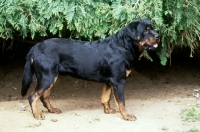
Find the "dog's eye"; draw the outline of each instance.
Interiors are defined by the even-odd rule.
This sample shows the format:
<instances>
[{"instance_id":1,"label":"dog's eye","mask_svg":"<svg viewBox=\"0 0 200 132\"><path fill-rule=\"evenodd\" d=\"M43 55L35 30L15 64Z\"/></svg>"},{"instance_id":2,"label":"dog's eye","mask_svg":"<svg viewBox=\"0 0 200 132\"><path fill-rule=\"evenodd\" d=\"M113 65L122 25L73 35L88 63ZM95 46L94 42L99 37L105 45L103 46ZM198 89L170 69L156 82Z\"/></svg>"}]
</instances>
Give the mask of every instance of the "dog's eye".
<instances>
[{"instance_id":1,"label":"dog's eye","mask_svg":"<svg viewBox=\"0 0 200 132\"><path fill-rule=\"evenodd\" d=\"M147 28L144 32L144 33L148 33L149 31Z\"/></svg>"}]
</instances>

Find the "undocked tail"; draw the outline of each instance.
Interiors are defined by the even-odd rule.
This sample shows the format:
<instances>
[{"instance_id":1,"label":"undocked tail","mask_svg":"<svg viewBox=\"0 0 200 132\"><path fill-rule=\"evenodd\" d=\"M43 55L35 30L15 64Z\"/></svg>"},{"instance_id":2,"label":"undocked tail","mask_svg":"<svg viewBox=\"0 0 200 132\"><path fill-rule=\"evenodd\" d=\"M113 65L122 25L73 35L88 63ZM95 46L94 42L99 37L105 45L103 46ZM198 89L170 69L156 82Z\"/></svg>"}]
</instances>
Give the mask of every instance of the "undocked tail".
<instances>
[{"instance_id":1,"label":"undocked tail","mask_svg":"<svg viewBox=\"0 0 200 132\"><path fill-rule=\"evenodd\" d=\"M28 89L29 89L32 82L32 75L33 77L31 62L30 57L28 58L27 56L26 64L25 64L23 76L22 81L21 95L24 96L27 94Z\"/></svg>"}]
</instances>

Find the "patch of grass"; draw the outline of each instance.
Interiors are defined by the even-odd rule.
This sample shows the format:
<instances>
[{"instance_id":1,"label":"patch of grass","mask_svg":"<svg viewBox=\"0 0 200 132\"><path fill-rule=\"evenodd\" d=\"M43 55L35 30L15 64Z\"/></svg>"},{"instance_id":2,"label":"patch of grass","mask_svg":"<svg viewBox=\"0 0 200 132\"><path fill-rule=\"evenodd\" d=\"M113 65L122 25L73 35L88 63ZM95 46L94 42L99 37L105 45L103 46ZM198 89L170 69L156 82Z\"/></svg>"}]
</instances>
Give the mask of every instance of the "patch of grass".
<instances>
[{"instance_id":1,"label":"patch of grass","mask_svg":"<svg viewBox=\"0 0 200 132\"><path fill-rule=\"evenodd\" d=\"M100 119L99 117L96 117L92 120L94 121L98 121L99 123Z\"/></svg>"},{"instance_id":2,"label":"patch of grass","mask_svg":"<svg viewBox=\"0 0 200 132\"><path fill-rule=\"evenodd\" d=\"M93 118L90 118L92 119L88 122L91 123L96 122L100 122L100 118L97 116Z\"/></svg>"},{"instance_id":3,"label":"patch of grass","mask_svg":"<svg viewBox=\"0 0 200 132\"><path fill-rule=\"evenodd\" d=\"M188 132L200 132L200 130L196 128L193 128L187 131Z\"/></svg>"},{"instance_id":4,"label":"patch of grass","mask_svg":"<svg viewBox=\"0 0 200 132\"><path fill-rule=\"evenodd\" d=\"M163 131L168 131L168 128L165 126L164 126L160 129Z\"/></svg>"},{"instance_id":5,"label":"patch of grass","mask_svg":"<svg viewBox=\"0 0 200 132\"><path fill-rule=\"evenodd\" d=\"M184 121L191 122L195 122L200 121L200 107L196 106L189 106L189 107L182 110L180 114L182 120Z\"/></svg>"}]
</instances>

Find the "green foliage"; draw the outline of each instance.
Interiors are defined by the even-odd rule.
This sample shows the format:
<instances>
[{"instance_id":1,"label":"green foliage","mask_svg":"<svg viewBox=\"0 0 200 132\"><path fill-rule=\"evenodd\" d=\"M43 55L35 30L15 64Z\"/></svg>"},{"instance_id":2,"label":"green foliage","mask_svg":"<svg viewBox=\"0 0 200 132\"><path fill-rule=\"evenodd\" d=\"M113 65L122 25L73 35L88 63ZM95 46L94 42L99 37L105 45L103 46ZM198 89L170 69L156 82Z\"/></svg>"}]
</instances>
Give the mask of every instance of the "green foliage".
<instances>
[{"instance_id":1,"label":"green foliage","mask_svg":"<svg viewBox=\"0 0 200 132\"><path fill-rule=\"evenodd\" d=\"M150 57L147 51L147 50L145 50L140 54L139 59L140 61L141 57L144 57L150 60L150 61L154 61L153 60L151 57L151 55Z\"/></svg>"},{"instance_id":2,"label":"green foliage","mask_svg":"<svg viewBox=\"0 0 200 132\"><path fill-rule=\"evenodd\" d=\"M70 29L71 37L79 38L79 39L83 37L90 40L104 38L117 32L121 28L135 19L147 17L151 19L155 26L157 31L162 35L159 49L157 53L159 56L163 65L167 64L167 57L168 59L175 46L189 46L192 53L197 44L197 38L200 37L200 0L124 0L102 0L98 1L92 0L30 0L0 0L0 38L6 39L10 38L13 39L15 35L25 38L28 36L34 37L39 36L57 35L60 37L66 37L66 31Z\"/></svg>"},{"instance_id":3,"label":"green foliage","mask_svg":"<svg viewBox=\"0 0 200 132\"><path fill-rule=\"evenodd\" d=\"M200 121L200 107L196 106L190 106L190 107L183 109L180 114L181 116L181 118L183 121L192 122Z\"/></svg>"},{"instance_id":4,"label":"green foliage","mask_svg":"<svg viewBox=\"0 0 200 132\"><path fill-rule=\"evenodd\" d=\"M200 132L200 130L194 127L194 128L191 129L186 132Z\"/></svg>"},{"instance_id":5,"label":"green foliage","mask_svg":"<svg viewBox=\"0 0 200 132\"><path fill-rule=\"evenodd\" d=\"M163 131L168 131L169 129L165 126L164 126L160 129Z\"/></svg>"},{"instance_id":6,"label":"green foliage","mask_svg":"<svg viewBox=\"0 0 200 132\"><path fill-rule=\"evenodd\" d=\"M177 0L173 1L169 0L165 0L165 5L163 2L163 20L164 20L162 28L160 31L162 35L162 45L163 49L160 50L163 51L168 51L168 54L167 52L163 54L161 51L159 54L161 59L164 63L165 57L168 58L172 51L175 46L189 46L191 49L191 53L193 53L195 47L197 47L198 43L197 37L198 39L200 36L200 1L193 0L187 1L189 0Z\"/></svg>"}]
</instances>

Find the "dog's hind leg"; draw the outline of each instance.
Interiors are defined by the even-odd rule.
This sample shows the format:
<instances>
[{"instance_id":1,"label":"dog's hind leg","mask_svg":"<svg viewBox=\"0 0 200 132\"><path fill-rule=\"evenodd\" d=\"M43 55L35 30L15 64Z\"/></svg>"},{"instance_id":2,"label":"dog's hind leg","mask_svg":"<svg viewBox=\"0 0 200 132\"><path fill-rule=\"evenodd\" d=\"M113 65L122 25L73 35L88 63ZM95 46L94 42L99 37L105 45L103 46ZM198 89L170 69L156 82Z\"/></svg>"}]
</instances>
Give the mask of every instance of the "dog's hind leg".
<instances>
[{"instance_id":1,"label":"dog's hind leg","mask_svg":"<svg viewBox=\"0 0 200 132\"><path fill-rule=\"evenodd\" d=\"M61 113L60 112L60 110L53 108L49 102L49 98L51 89L56 80L57 76L57 72L56 70L52 70L53 68L46 67L44 71L42 72L38 70L36 75L37 79L37 85L34 92L28 96L29 103L31 107L34 118L39 119L43 119L45 118L43 114L39 111L37 104L38 100L40 99L45 107L51 112ZM36 68L41 69L43 68L40 64L40 68L39 66Z\"/></svg>"},{"instance_id":2,"label":"dog's hind leg","mask_svg":"<svg viewBox=\"0 0 200 132\"><path fill-rule=\"evenodd\" d=\"M54 113L61 113L61 111L59 109L55 108L52 107L49 101L50 93L54 83L55 83L55 82L57 78L57 76L54 80L52 76L45 76L45 78L43 77L39 79L38 80L36 88L34 92L28 96L29 103L31 107L34 118L43 120L44 119L45 119L44 115L39 111L37 103L39 99L41 100L44 106L45 107L47 108L49 112ZM50 80L47 78L51 78Z\"/></svg>"},{"instance_id":3,"label":"dog's hind leg","mask_svg":"<svg viewBox=\"0 0 200 132\"><path fill-rule=\"evenodd\" d=\"M57 109L58 108L53 108L51 104L50 103L49 99L52 87L53 87L53 83L50 87L51 88L47 88L49 89L45 90L43 94L40 98L40 99L43 104L43 106L47 108L50 113L58 113L56 114L62 113L61 110ZM57 78L57 76L54 81L54 84L56 82Z\"/></svg>"},{"instance_id":4,"label":"dog's hind leg","mask_svg":"<svg viewBox=\"0 0 200 132\"><path fill-rule=\"evenodd\" d=\"M44 115L39 111L37 103L38 102L38 98L39 100L42 95L42 90L37 90L39 91L36 91L32 93L28 96L29 103L31 107L31 108L34 118L42 120L45 119Z\"/></svg>"},{"instance_id":5,"label":"dog's hind leg","mask_svg":"<svg viewBox=\"0 0 200 132\"><path fill-rule=\"evenodd\" d=\"M107 114L112 114L116 113L116 110L110 107L110 103L108 102L110 102L110 98L111 96L112 90L111 86L107 83L103 83L102 90L102 92L101 101L104 107L104 112Z\"/></svg>"}]
</instances>

